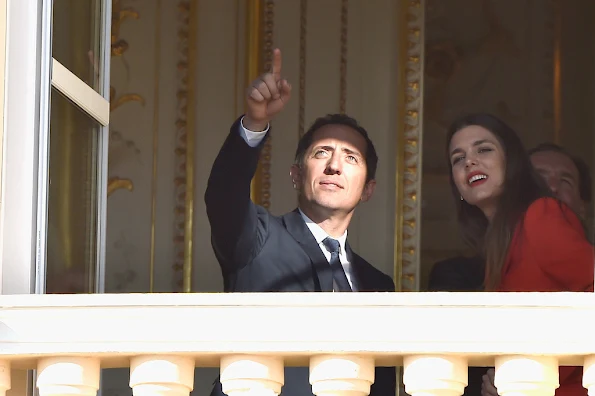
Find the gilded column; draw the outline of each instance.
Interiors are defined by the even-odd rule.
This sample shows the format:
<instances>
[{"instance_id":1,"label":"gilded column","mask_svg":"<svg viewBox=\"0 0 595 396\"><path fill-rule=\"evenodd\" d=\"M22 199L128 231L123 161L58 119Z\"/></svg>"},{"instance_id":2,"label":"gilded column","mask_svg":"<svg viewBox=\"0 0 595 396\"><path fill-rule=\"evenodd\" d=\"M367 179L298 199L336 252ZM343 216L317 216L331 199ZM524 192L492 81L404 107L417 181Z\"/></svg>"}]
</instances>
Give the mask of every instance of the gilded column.
<instances>
[{"instance_id":1,"label":"gilded column","mask_svg":"<svg viewBox=\"0 0 595 396\"><path fill-rule=\"evenodd\" d=\"M246 41L246 85L263 72L271 70L273 47L274 9L274 0L247 0ZM252 181L251 196L254 202L266 208L270 208L271 191L271 175L270 171L272 154L272 140L270 135L263 147L256 173Z\"/></svg>"},{"instance_id":2,"label":"gilded column","mask_svg":"<svg viewBox=\"0 0 595 396\"><path fill-rule=\"evenodd\" d=\"M420 232L421 170L422 162L421 149L422 145L424 44L424 0L399 0L399 30L398 39L399 53L397 90L399 94L397 108L397 142L396 193L394 258L395 270L395 282L399 291L414 291L418 289L419 281L419 240Z\"/></svg>"},{"instance_id":3,"label":"gilded column","mask_svg":"<svg viewBox=\"0 0 595 396\"><path fill-rule=\"evenodd\" d=\"M194 190L195 140L196 127L195 114L195 88L197 64L197 36L198 0L181 0L178 4L179 15L178 44L178 51L179 57L177 67L178 75L176 134L175 161L175 221L174 236L175 252L173 268L178 277L177 284L184 292L192 292L192 269Z\"/></svg>"}]
</instances>

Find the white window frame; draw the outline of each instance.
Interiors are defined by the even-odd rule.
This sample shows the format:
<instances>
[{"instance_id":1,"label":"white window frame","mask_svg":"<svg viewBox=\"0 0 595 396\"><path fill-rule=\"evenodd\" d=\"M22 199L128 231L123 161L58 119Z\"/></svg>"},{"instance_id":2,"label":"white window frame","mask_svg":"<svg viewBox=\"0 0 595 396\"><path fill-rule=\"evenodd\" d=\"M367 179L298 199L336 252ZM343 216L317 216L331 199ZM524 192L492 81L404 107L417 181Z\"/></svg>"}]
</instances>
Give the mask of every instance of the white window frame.
<instances>
[{"instance_id":1,"label":"white window frame","mask_svg":"<svg viewBox=\"0 0 595 396\"><path fill-rule=\"evenodd\" d=\"M109 122L109 101L107 100L54 58L52 58L52 70L51 85L63 94L89 115L104 126L108 126Z\"/></svg>"},{"instance_id":2,"label":"white window frame","mask_svg":"<svg viewBox=\"0 0 595 396\"><path fill-rule=\"evenodd\" d=\"M41 293L45 292L45 278L47 225L50 99L52 85L83 111L100 123L98 178L97 249L96 292L104 292L107 182L107 169L109 110L109 94L111 43L111 0L101 0L101 53L100 94L51 57L52 33L52 0L5 0L7 4L6 13L6 48L3 135L1 172L0 231L0 294L20 294Z\"/></svg>"}]
</instances>

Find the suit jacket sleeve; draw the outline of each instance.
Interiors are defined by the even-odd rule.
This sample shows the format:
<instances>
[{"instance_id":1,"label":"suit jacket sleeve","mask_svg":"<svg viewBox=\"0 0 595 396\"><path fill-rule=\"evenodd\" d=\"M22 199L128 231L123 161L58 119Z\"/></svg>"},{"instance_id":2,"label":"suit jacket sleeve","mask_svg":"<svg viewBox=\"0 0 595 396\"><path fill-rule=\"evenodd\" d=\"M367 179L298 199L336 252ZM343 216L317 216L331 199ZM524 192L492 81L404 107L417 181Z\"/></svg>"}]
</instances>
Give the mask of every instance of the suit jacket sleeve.
<instances>
[{"instance_id":1,"label":"suit jacket sleeve","mask_svg":"<svg viewBox=\"0 0 595 396\"><path fill-rule=\"evenodd\" d=\"M208 182L205 197L206 210L211 228L211 238L213 247L221 265L225 270L233 272L245 266L260 250L266 237L268 216L261 215L266 211L253 203L250 196L251 181L256 171L260 152L266 138L256 147L252 148L244 141L239 132L241 117L232 126L230 132L214 162Z\"/></svg>"},{"instance_id":2,"label":"suit jacket sleeve","mask_svg":"<svg viewBox=\"0 0 595 396\"><path fill-rule=\"evenodd\" d=\"M536 201L529 207L524 218L522 240L523 248L530 249L531 255L544 273L567 291L582 291L593 290L595 260L593 246L586 238L584 230L578 217L569 207L552 198L544 198Z\"/></svg>"}]
</instances>

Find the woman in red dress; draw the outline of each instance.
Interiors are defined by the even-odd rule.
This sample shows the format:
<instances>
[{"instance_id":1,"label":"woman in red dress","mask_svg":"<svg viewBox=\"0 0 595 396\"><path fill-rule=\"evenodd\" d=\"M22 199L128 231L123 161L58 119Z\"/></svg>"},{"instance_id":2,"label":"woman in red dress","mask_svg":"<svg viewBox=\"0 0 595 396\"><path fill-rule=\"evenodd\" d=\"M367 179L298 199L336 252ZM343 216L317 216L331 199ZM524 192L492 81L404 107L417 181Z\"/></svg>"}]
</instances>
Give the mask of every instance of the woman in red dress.
<instances>
[{"instance_id":1,"label":"woman in red dress","mask_svg":"<svg viewBox=\"0 0 595 396\"><path fill-rule=\"evenodd\" d=\"M529 157L518 136L510 127L496 117L486 114L472 114L457 120L449 129L447 139L447 151L450 167L450 182L457 204L458 219L465 241L486 259L485 291L528 291L541 292L564 291L570 292L593 291L595 260L593 246L588 241L578 216L566 205L553 197L544 182L533 170ZM587 390L582 387L582 367L560 367L560 386L556 392L557 396L587 395Z\"/></svg>"}]
</instances>

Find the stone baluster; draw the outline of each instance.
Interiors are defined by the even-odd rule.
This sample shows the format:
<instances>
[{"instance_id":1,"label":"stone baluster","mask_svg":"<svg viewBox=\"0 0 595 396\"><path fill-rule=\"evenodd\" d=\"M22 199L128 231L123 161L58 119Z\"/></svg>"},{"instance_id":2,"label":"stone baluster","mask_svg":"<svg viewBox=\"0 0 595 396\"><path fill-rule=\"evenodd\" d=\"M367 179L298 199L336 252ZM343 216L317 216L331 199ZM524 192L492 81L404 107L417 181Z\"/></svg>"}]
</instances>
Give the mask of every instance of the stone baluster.
<instances>
[{"instance_id":1,"label":"stone baluster","mask_svg":"<svg viewBox=\"0 0 595 396\"><path fill-rule=\"evenodd\" d=\"M100 360L96 358L80 357L52 357L39 359L37 367L37 386L40 396L61 396L66 395L95 396L99 388L100 380Z\"/></svg>"},{"instance_id":2,"label":"stone baluster","mask_svg":"<svg viewBox=\"0 0 595 396\"><path fill-rule=\"evenodd\" d=\"M247 395L270 396L275 396L279 394L284 383L284 363L282 358L276 357L245 355L234 355L222 357L220 365L221 369L220 380L222 384L222 391L229 396L242 396Z\"/></svg>"},{"instance_id":3,"label":"stone baluster","mask_svg":"<svg viewBox=\"0 0 595 396\"><path fill-rule=\"evenodd\" d=\"M11 389L11 369L10 362L2 360L0 360L0 396L5 396L7 391Z\"/></svg>"},{"instance_id":4,"label":"stone baluster","mask_svg":"<svg viewBox=\"0 0 595 396\"><path fill-rule=\"evenodd\" d=\"M545 356L498 356L495 360L495 385L498 391L501 396L553 396L556 390L559 386L559 380L558 363L557 358Z\"/></svg>"},{"instance_id":5,"label":"stone baluster","mask_svg":"<svg viewBox=\"0 0 595 396\"><path fill-rule=\"evenodd\" d=\"M375 369L374 358L346 355L322 355L313 357L310 359L310 380L313 394L319 396L343 396L347 395L358 396L365 396L369 395L371 386L374 381Z\"/></svg>"},{"instance_id":6,"label":"stone baluster","mask_svg":"<svg viewBox=\"0 0 595 396\"><path fill-rule=\"evenodd\" d=\"M588 396L595 396L595 355L585 357L584 361L583 382L582 380L583 385L588 391Z\"/></svg>"},{"instance_id":7,"label":"stone baluster","mask_svg":"<svg viewBox=\"0 0 595 396\"><path fill-rule=\"evenodd\" d=\"M403 380L406 392L413 396L459 396L463 394L465 388L468 384L468 371L467 358L456 356L426 355L415 355L404 357L404 367Z\"/></svg>"},{"instance_id":8,"label":"stone baluster","mask_svg":"<svg viewBox=\"0 0 595 396\"><path fill-rule=\"evenodd\" d=\"M195 362L193 358L182 356L156 355L144 355L132 358L130 366L130 387L132 388L134 396L188 396L192 390L194 385L194 380Z\"/></svg>"}]
</instances>

